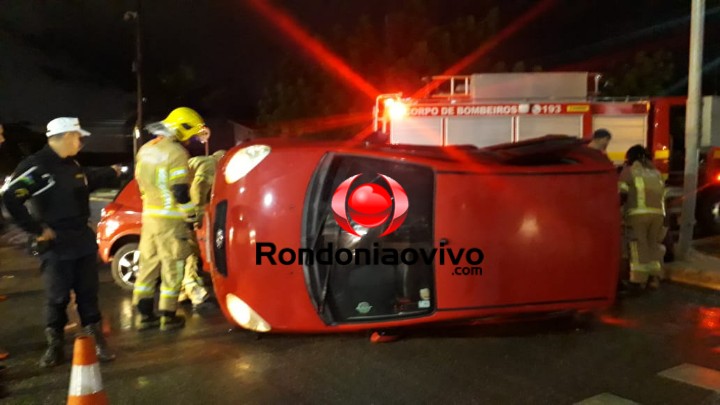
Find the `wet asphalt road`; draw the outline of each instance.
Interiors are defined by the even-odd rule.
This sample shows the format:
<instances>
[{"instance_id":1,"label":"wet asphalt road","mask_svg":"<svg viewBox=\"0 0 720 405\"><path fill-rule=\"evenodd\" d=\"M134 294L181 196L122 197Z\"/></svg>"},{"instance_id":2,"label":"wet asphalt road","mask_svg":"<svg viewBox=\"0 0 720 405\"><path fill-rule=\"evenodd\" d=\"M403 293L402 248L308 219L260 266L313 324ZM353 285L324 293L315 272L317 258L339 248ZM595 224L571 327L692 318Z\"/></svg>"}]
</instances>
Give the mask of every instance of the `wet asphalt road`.
<instances>
[{"instance_id":1,"label":"wet asphalt road","mask_svg":"<svg viewBox=\"0 0 720 405\"><path fill-rule=\"evenodd\" d=\"M659 376L660 372L687 363L720 371L720 313L720 298L713 293L667 284L660 291L624 300L615 308L584 327L562 320L467 328L419 330L392 344L371 345L364 334L314 336L264 336L258 341L253 333L231 329L218 310L192 314L185 330L164 334L158 331L140 333L133 330L130 294L107 282L102 285L101 303L111 329L109 341L118 352L118 360L101 366L104 386L113 404L357 403L361 404L446 403L516 404L524 403L571 404L606 392L642 404L669 404L720 403L720 396L712 391ZM70 369L69 363L51 370L40 370L35 365L44 348L40 310L43 295L37 292L14 295L0 306L0 341L13 355L5 364L10 368L0 377L7 394L0 402L10 404L62 404L66 399Z\"/></svg>"}]
</instances>

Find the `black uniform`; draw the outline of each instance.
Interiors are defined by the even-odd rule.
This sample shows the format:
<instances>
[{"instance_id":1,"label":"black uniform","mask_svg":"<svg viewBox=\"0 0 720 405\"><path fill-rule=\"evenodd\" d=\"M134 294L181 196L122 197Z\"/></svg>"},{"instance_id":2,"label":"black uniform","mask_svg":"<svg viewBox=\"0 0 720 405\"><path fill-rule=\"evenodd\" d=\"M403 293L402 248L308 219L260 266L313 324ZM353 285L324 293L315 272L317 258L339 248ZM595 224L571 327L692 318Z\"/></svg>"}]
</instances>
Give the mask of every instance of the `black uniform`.
<instances>
[{"instance_id":1,"label":"black uniform","mask_svg":"<svg viewBox=\"0 0 720 405\"><path fill-rule=\"evenodd\" d=\"M51 228L56 235L48 250L41 254L43 278L47 295L47 311L46 326L62 332L67 321L66 309L70 299L70 289L74 290L82 326L99 322L101 318L98 303L97 243L95 234L88 225L90 213L89 204L89 193L95 189L117 182L116 172L111 168L85 170L72 158L61 158L47 145L41 150L22 161L15 171L9 187L4 194L5 206L18 225L31 234L40 235L45 227ZM37 219L32 216L24 204L28 199L32 202Z\"/></svg>"}]
</instances>

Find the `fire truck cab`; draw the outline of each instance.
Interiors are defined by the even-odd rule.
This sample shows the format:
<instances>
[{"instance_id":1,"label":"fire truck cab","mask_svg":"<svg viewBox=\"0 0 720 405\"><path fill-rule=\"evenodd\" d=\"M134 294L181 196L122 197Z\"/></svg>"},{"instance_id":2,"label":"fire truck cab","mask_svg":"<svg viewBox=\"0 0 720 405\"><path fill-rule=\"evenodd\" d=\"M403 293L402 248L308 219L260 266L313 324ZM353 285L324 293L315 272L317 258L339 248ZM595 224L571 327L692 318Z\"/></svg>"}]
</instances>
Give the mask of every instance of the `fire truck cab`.
<instances>
[{"instance_id":1,"label":"fire truck cab","mask_svg":"<svg viewBox=\"0 0 720 405\"><path fill-rule=\"evenodd\" d=\"M489 73L458 76L437 76L431 77L422 94L405 99L401 93L379 95L376 101L374 125L376 132L384 134L388 142L395 144L438 145L470 145L485 147L510 142L518 142L551 134L575 136L589 140L595 130L605 128L613 135L606 155L618 166L623 164L625 153L632 145L641 144L651 151L655 163L666 179L669 190L669 207L677 206L677 197L681 197L684 163L685 115L686 97L638 98L602 98L599 91L602 76L596 73L582 72L535 72L531 73ZM699 227L706 233L720 233L720 97L708 96L703 98L703 113L697 215Z\"/></svg>"}]
</instances>

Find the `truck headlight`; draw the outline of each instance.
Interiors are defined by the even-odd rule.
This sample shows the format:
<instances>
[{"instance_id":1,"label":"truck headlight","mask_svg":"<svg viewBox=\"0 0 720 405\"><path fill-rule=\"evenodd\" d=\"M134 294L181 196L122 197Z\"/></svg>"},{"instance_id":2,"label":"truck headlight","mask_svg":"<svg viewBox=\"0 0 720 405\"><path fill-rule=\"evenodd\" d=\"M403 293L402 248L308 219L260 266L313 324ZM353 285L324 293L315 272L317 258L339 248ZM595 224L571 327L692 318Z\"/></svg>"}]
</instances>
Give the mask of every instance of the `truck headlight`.
<instances>
[{"instance_id":1,"label":"truck headlight","mask_svg":"<svg viewBox=\"0 0 720 405\"><path fill-rule=\"evenodd\" d=\"M226 303L230 314L235 321L241 326L246 329L252 330L256 332L269 332L271 329L270 325L242 300L233 294L228 294L226 297Z\"/></svg>"},{"instance_id":2,"label":"truck headlight","mask_svg":"<svg viewBox=\"0 0 720 405\"><path fill-rule=\"evenodd\" d=\"M225 181L229 184L233 183L239 180L249 173L253 169L263 160L268 156L271 150L270 146L264 145L252 145L237 151L232 155L225 168Z\"/></svg>"}]
</instances>

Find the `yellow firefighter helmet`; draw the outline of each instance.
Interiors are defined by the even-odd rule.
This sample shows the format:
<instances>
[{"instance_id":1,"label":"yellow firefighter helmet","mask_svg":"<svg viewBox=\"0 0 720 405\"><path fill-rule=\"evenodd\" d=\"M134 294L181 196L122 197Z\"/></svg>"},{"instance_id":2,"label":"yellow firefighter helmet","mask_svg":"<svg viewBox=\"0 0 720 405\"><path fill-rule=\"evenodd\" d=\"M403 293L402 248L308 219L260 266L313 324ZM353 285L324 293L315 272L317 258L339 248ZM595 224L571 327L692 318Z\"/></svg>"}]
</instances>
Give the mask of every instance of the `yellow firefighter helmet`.
<instances>
[{"instance_id":1,"label":"yellow firefighter helmet","mask_svg":"<svg viewBox=\"0 0 720 405\"><path fill-rule=\"evenodd\" d=\"M205 123L202 117L193 109L186 107L180 107L173 110L162 122L166 127L175 131L177 139L184 142L197 135L205 127Z\"/></svg>"}]
</instances>

